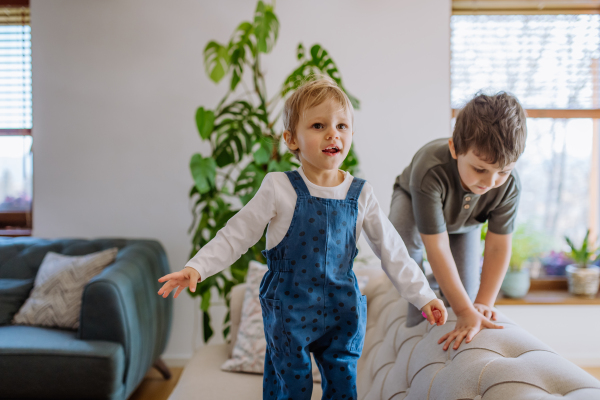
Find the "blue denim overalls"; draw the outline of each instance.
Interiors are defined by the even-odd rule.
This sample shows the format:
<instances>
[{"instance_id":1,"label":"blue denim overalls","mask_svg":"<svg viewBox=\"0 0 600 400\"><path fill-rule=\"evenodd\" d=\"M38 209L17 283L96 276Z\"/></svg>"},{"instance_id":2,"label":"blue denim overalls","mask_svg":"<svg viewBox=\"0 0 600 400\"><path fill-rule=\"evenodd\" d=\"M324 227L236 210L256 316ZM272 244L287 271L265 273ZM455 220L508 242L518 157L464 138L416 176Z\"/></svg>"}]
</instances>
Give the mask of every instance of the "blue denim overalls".
<instances>
[{"instance_id":1,"label":"blue denim overalls","mask_svg":"<svg viewBox=\"0 0 600 400\"><path fill-rule=\"evenodd\" d=\"M317 198L311 195L298 171L286 172L298 196L292 221L284 239L274 248L263 251L269 269L261 281L260 296L267 347L265 361L263 389L263 399L311 399L313 383L310 354L312 351L322 376L323 399L357 400L356 389L356 363L362 351L367 317L366 296L361 296L352 266L357 253L356 242L356 223L358 211L358 200L365 180L354 178L345 200Z\"/></svg>"}]
</instances>

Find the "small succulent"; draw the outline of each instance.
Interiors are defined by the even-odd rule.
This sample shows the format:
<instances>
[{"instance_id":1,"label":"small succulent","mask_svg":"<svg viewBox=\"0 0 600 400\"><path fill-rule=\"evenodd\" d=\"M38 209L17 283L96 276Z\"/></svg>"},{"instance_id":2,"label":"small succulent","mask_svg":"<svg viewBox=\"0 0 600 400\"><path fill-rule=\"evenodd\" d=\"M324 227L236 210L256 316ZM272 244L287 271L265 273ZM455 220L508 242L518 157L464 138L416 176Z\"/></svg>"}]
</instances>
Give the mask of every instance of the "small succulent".
<instances>
[{"instance_id":1,"label":"small succulent","mask_svg":"<svg viewBox=\"0 0 600 400\"><path fill-rule=\"evenodd\" d=\"M589 243L589 236L590 230L588 229L582 243L580 248L577 248L573 242L569 237L565 236L565 239L571 250L568 254L575 262L580 268L587 268L596 258L599 252L599 248L593 248L591 243Z\"/></svg>"}]
</instances>

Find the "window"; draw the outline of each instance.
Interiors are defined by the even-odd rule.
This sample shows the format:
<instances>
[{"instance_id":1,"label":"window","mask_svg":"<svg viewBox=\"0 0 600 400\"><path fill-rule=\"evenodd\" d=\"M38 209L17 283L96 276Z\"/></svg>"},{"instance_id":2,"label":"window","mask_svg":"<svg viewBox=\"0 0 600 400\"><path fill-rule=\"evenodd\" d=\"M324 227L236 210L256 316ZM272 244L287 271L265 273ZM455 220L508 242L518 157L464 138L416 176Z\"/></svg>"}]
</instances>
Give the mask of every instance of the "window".
<instances>
[{"instance_id":1,"label":"window","mask_svg":"<svg viewBox=\"0 0 600 400\"><path fill-rule=\"evenodd\" d=\"M525 151L517 165L523 189L516 225L526 225L538 235L545 237L548 249L563 250L565 245L565 234L579 242L590 227L592 238L598 238L598 146L598 119L600 115L599 93L600 21L598 2L519 2L519 9L505 9L502 1L476 2L454 1L451 25L451 102L454 113L479 90L489 93L505 90L517 96L528 114L528 137Z\"/></svg>"},{"instance_id":2,"label":"window","mask_svg":"<svg viewBox=\"0 0 600 400\"><path fill-rule=\"evenodd\" d=\"M0 235L17 236L31 234L32 179L32 87L31 64L31 36L29 22L29 1L12 0L10 1L0 1Z\"/></svg>"}]
</instances>

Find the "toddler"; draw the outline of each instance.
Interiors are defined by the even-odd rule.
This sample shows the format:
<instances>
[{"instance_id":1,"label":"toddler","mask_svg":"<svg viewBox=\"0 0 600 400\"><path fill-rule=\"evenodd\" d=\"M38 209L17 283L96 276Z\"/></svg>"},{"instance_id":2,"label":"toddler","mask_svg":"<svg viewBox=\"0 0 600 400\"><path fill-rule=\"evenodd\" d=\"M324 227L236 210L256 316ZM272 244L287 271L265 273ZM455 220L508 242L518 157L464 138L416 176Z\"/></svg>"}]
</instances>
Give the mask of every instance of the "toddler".
<instances>
[{"instance_id":1,"label":"toddler","mask_svg":"<svg viewBox=\"0 0 600 400\"><path fill-rule=\"evenodd\" d=\"M353 134L353 108L345 93L330 78L321 78L302 85L285 103L283 113L286 144L302 163L297 171L268 173L253 199L232 218L222 230L187 263L184 270L161 277L158 282L166 282L158 293L166 297L176 288L175 298L186 286L195 291L197 282L217 273L233 263L261 238L267 224L267 250L263 251L269 268L261 282L260 295L267 344L263 386L263 399L310 399L312 392L310 351L314 355L322 376L323 400L334 397L356 400L356 365L362 351L366 326L367 300L360 292L352 267L357 251L356 244L360 234L364 230L387 275L401 295L424 313L431 324L443 325L448 316L442 301L436 298L419 266L411 259L399 234L380 208L372 188L367 182L339 169L351 146Z\"/></svg>"}]
</instances>

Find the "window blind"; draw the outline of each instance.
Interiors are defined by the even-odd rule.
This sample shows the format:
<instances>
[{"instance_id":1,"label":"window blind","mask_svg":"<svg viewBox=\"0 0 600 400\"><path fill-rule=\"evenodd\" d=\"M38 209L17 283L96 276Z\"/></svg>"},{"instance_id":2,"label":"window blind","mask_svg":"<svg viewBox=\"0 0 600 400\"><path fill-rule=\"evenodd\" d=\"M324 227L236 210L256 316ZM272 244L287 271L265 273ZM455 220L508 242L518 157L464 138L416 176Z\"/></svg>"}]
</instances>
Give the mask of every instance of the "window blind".
<instances>
[{"instance_id":1,"label":"window blind","mask_svg":"<svg viewBox=\"0 0 600 400\"><path fill-rule=\"evenodd\" d=\"M0 3L0 135L29 135L32 127L32 85L31 62L31 34L28 2L12 2L17 5L6 6Z\"/></svg>"},{"instance_id":2,"label":"window blind","mask_svg":"<svg viewBox=\"0 0 600 400\"><path fill-rule=\"evenodd\" d=\"M459 108L479 90L484 89L486 93L506 90L516 95L525 108L574 109L596 108L593 99L599 95L594 92L594 79L598 73L598 59L600 55L600 15L594 14L578 15L453 15L451 21L452 32L451 41L451 77L452 83L451 96L452 108Z\"/></svg>"},{"instance_id":3,"label":"window blind","mask_svg":"<svg viewBox=\"0 0 600 400\"><path fill-rule=\"evenodd\" d=\"M478 14L545 14L549 13L554 14L571 14L600 13L600 0L452 0L452 10L454 14L467 14L471 15Z\"/></svg>"}]
</instances>

